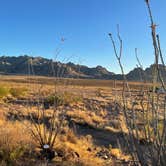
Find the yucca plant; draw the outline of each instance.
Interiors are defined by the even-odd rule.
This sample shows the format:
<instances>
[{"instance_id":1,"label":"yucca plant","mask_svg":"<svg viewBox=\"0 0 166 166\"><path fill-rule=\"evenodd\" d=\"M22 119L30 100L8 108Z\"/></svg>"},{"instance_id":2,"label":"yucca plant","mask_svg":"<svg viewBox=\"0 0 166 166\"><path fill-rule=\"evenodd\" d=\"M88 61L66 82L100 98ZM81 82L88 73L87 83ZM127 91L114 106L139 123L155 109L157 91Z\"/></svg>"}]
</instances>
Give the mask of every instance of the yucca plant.
<instances>
[{"instance_id":1,"label":"yucca plant","mask_svg":"<svg viewBox=\"0 0 166 166\"><path fill-rule=\"evenodd\" d=\"M44 85L37 85L39 84L29 82L29 86L33 88L38 91L30 100L27 106L27 111L30 122L31 120L31 125L26 125L27 128L30 132L34 141L35 141L37 145L40 149L40 156L41 158L46 160L47 161L51 160L55 157L55 153L54 148L56 143L56 139L57 137L64 125L66 125L65 116L67 109L65 109L62 95L60 96L57 92L57 83L61 78L63 75L64 71L62 71L59 67L56 71L53 60L51 66L54 79L54 86L50 96L43 96L41 90L43 86ZM28 61L28 77L34 76L35 81L33 82L38 82L37 79L38 79L35 75L35 71L33 65L33 61L32 59ZM64 82L64 87L66 86L67 82ZM36 98L37 102L34 102L34 97ZM35 104L35 108L30 105ZM57 49L57 54L59 53L59 49ZM67 88L63 88L64 90Z\"/></svg>"}]
</instances>

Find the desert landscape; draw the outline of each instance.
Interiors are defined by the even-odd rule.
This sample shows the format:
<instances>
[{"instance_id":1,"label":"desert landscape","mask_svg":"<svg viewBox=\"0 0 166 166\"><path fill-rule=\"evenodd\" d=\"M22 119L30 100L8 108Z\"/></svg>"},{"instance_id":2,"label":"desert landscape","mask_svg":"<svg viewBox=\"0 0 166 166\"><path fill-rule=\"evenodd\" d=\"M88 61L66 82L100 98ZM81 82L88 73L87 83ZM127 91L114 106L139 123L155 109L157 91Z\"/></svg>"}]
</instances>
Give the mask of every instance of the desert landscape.
<instances>
[{"instance_id":1,"label":"desert landscape","mask_svg":"<svg viewBox=\"0 0 166 166\"><path fill-rule=\"evenodd\" d=\"M29 165L32 164L41 164L45 161L40 160L41 155L40 152L41 149L40 142L31 136L31 131L36 125L41 131L41 136L44 140L44 129L50 125L52 125L51 117L54 113L54 111L63 115L63 126L57 128L58 134L53 148L57 154L52 162L61 165L69 165L69 163L79 165L83 164L88 165L98 165L111 164L112 162L127 163L130 161L130 155L120 149L117 141L122 139L123 135L120 129L122 112L113 103L116 99L113 85L115 81L101 81L97 84L98 80L84 80L81 86L79 80L74 80L56 79L57 84L55 88L55 81L53 78L41 77L11 76L1 76L1 90L0 88L1 96L1 132L3 136L1 134L1 146L5 148L1 155L2 155L4 162L15 163L22 165L22 163ZM48 108L44 108L44 101L48 100ZM45 113L44 117L38 114L40 110L40 114ZM50 97L57 97L55 100ZM48 142L43 142L43 147L46 143ZM54 106L56 101L56 109ZM37 138L40 137L36 135Z\"/></svg>"},{"instance_id":2,"label":"desert landscape","mask_svg":"<svg viewBox=\"0 0 166 166\"><path fill-rule=\"evenodd\" d=\"M123 109L123 103L121 95L123 91L122 81L88 80L69 79L33 76L1 76L1 86L0 90L1 104L1 119L0 123L1 133L0 141L1 147L0 156L2 160L1 164L14 165L44 165L49 161L48 165L133 165L132 157L127 146L127 141L130 136L125 120ZM145 122L143 115L146 116L147 113L143 112L141 105L143 101L145 106L148 100L145 95L141 96L141 90L144 86L144 92L150 93L151 83L128 82L132 88L130 92L133 95L126 94L128 110L127 115L130 119L127 119L137 127L134 132L134 138L145 153L147 146L151 146L151 142L146 139L143 127ZM52 143L55 135L55 141L52 146L51 151L45 152L43 146ZM164 127L160 124L160 131ZM163 98L162 93L159 98ZM134 122L133 115L136 116ZM160 119L162 123L162 115ZM150 117L150 112L147 116Z\"/></svg>"},{"instance_id":3,"label":"desert landscape","mask_svg":"<svg viewBox=\"0 0 166 166\"><path fill-rule=\"evenodd\" d=\"M77 34L79 27L72 32L79 38L77 47L74 43L72 46L85 50L85 46L90 50L93 48L97 55L92 58L87 54L86 58L89 59L87 65L83 65L64 58L64 62L58 59L61 51L62 43L66 42L66 38L62 37L58 48L55 50L55 58L38 56L24 54L19 56L0 56L0 166L166 166L166 70L164 52L160 43L160 37L154 19L151 4L154 8L159 6L163 9L165 2L154 5L151 0L146 0L137 6L131 0L126 0L133 8L129 11L129 7L119 1L100 3L94 2L86 3L71 1L70 7L66 7L64 2L55 1L51 1L47 4L46 2L35 3L35 8L30 1L27 5L17 3L12 5L4 4L11 8L10 14L16 14L14 20L21 25L19 19L23 17L22 22L27 21L32 21L32 25L35 25L36 21L41 25L43 19L45 26L37 26L32 27L28 25L30 35L24 31L18 31L23 33L35 53L35 47L44 52L51 45L46 42L43 46L38 47L34 41L36 33L43 33L36 38L41 45L42 43L41 36L44 35L41 28L46 27L49 36L51 32L51 26L47 27L45 22L49 23L53 14L55 18L59 14L61 15L56 19L60 24L60 31L61 28L70 34L66 27L73 29L78 26L84 30L85 24L79 20L86 21L91 25L88 30L94 31L94 25L98 25L96 33L91 36L94 42L100 41L95 47L95 43L91 44L92 40L87 36L88 31L81 33L82 31ZM108 32L107 37L112 48L111 52L114 58L111 59L112 71L108 70L108 67L103 67L99 62L107 66L109 64L105 58L104 54L109 55L107 50L103 43L108 44L104 39L94 38L100 28L107 28L105 24L101 24L109 7L120 9L120 16L115 9L113 13L118 18L126 17L127 23L121 24L130 29L122 33L128 36L136 35L134 29L140 30L143 26L131 28L138 21L143 21L142 15L139 15L140 20L136 18L136 14L142 13L142 4L146 7L148 15L146 18L150 20L150 40L152 46L148 47L146 42L138 37L146 38L149 31L142 36L137 35L135 42L139 41L146 44L145 49L148 48L148 55L153 49L153 56L145 56L141 59L137 48L134 49L134 55L136 62L136 67L133 67L133 57L129 56L125 49L122 35L120 25L116 25L116 31L112 33ZM39 9L41 18L34 20L37 15L36 9ZM32 13L22 10L24 5L26 9L31 9ZM130 22L127 18L133 16L134 23ZM70 19L68 21L69 14L79 25ZM7 10L0 10L0 17ZM98 51L103 54L102 58L98 56ZM18 44L17 38L14 38L14 44ZM56 7L57 11L53 10L53 3ZM138 6L141 12L135 12ZM113 60L116 60L118 67L115 65ZM21 10L23 15L17 15ZM50 24L56 27L59 25L59 24ZM8 14L4 16L10 20ZM10 45L10 49L17 47ZM70 50L68 44L66 52ZM112 23L107 26L112 28ZM28 37L34 37L30 41ZM87 7L82 11L84 5ZM37 31L32 31L38 27ZM128 42L133 46L133 42ZM0 43L5 48L3 42ZM155 60L151 64L150 60ZM124 12L127 8L127 14ZM150 63L148 68L147 62ZM97 63L96 67L92 66ZM60 5L61 9L56 5ZM45 13L43 9L47 9ZM97 9L101 9L99 13ZM31 13L33 17L29 17ZM18 33L14 32L14 36ZM21 9L16 11L17 8Z\"/></svg>"}]
</instances>

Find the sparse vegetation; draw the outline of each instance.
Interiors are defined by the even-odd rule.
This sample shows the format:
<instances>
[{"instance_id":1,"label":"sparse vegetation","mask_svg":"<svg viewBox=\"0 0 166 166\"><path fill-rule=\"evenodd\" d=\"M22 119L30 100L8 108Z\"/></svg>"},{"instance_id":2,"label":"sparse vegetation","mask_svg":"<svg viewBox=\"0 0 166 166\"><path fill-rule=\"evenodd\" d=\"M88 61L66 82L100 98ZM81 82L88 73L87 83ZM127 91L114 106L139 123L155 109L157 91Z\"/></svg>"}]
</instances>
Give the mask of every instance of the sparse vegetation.
<instances>
[{"instance_id":1,"label":"sparse vegetation","mask_svg":"<svg viewBox=\"0 0 166 166\"><path fill-rule=\"evenodd\" d=\"M9 123L5 121L1 121L0 126L0 165L5 166L21 165L22 161L22 160L25 156L29 158L28 154L30 154L33 149L32 143L30 139L30 138L26 132L25 128L22 127L20 123Z\"/></svg>"},{"instance_id":2,"label":"sparse vegetation","mask_svg":"<svg viewBox=\"0 0 166 166\"><path fill-rule=\"evenodd\" d=\"M73 93L65 92L60 94L54 94L49 96L44 100L47 102L51 105L55 105L54 104L57 106L64 105L69 105L75 103L82 102L82 97L77 95L71 94Z\"/></svg>"},{"instance_id":3,"label":"sparse vegetation","mask_svg":"<svg viewBox=\"0 0 166 166\"><path fill-rule=\"evenodd\" d=\"M62 103L55 106L54 104L55 98L48 102L52 103L48 109L44 109L42 100L38 102L41 96L35 91L36 98L33 98L32 106L30 102L31 100L31 91L26 91L26 94L23 99L23 104L21 104L21 97L19 101L19 106L17 103L17 96L12 101L12 102L2 103L0 118L1 119L0 124L11 130L10 135L14 137L17 141L7 143L10 145L15 144L13 149L10 153L19 153L12 162L17 164L20 163L26 159L28 159L27 163L31 163L31 165L38 163L44 163L43 148L44 145L50 145L48 139L51 132L50 128L54 128L54 135L58 128L58 134L52 147L52 150L59 155L53 158L52 163L68 164L79 165L105 165L105 163L112 163L111 154L108 150L102 150L104 146L110 145L111 132L118 132L115 135L113 139L118 136L119 129L114 131L114 126L111 122L111 118L115 112L109 116L109 110L112 106L109 103L109 99L96 98L92 99L91 97L96 95L96 87L88 87L87 93L84 93L84 97L80 96L82 90L85 92L81 85L76 87L70 92L71 86L68 86L68 92L64 93L61 87L57 88L58 93L56 95L52 95L54 87L46 84L46 88L41 89L42 98L47 99L49 98L48 94L52 94L49 96L58 96L58 101ZM111 96L110 87L105 87L105 85L102 87L104 95L109 90L109 95ZM59 131L59 125L60 123L59 118L63 118L63 123L61 124L61 128ZM13 83L12 88L17 86L18 82ZM26 99L30 105L24 105ZM24 134L19 134L16 132L21 132L24 131ZM34 157L38 161L32 162ZM26 144L29 147L21 147ZM97 141L94 142L96 134ZM22 87L24 87L24 83L21 83ZM91 131L95 135L91 136ZM102 141L102 139L106 139L108 141ZM67 111L64 115L63 111ZM53 117L53 113L57 114ZM0 133L4 134L4 130ZM4 151L1 147L0 150ZM104 102L99 100L105 100ZM29 156L29 150L31 153ZM9 85L9 89L11 89ZM106 129L110 127L110 129ZM26 143L22 142L26 141ZM3 156L5 158L4 153ZM9 159L2 159L5 160Z\"/></svg>"},{"instance_id":4,"label":"sparse vegetation","mask_svg":"<svg viewBox=\"0 0 166 166\"><path fill-rule=\"evenodd\" d=\"M10 88L9 92L12 96L17 98L23 96L25 96L27 91L27 89L25 88L18 88L14 87L16 88Z\"/></svg>"},{"instance_id":5,"label":"sparse vegetation","mask_svg":"<svg viewBox=\"0 0 166 166\"><path fill-rule=\"evenodd\" d=\"M138 64L137 68L125 75L122 59L123 53L123 42L120 33L119 24L117 27L117 35L119 43L119 50L114 39L113 34L109 33L115 55L121 70L122 75L115 75L100 66L94 68L68 63L67 64L55 62L44 58L23 56L19 57L0 57L0 63L3 71L9 72L11 66L19 66L11 72L17 73L17 70L23 74L29 72L29 76L3 76L0 81L0 165L5 166L36 166L41 165L80 166L110 166L123 165L146 166L166 166L166 97L165 74L166 70L161 48L159 35L156 32L156 25L153 20L152 13L149 0L144 0L147 6L151 24L151 30L155 59L154 63L148 70L144 70L138 55L137 49L135 49L135 53ZM96 78L115 79L113 80L77 79L61 78L61 74L65 77L76 77L80 74L80 78ZM36 76L35 74L41 75L41 70L44 76L54 76L52 77ZM129 80L137 80L142 82L129 82ZM159 66L159 60L163 63ZM16 63L17 59L21 66ZM26 67L28 63L28 71ZM119 79L123 81L115 80Z\"/></svg>"},{"instance_id":6,"label":"sparse vegetation","mask_svg":"<svg viewBox=\"0 0 166 166\"><path fill-rule=\"evenodd\" d=\"M4 86L0 86L0 99L1 99L9 94L9 89L8 88Z\"/></svg>"},{"instance_id":7,"label":"sparse vegetation","mask_svg":"<svg viewBox=\"0 0 166 166\"><path fill-rule=\"evenodd\" d=\"M128 135L129 135L126 139L127 147L132 157L133 163L136 165L166 165L165 155L166 156L165 150L166 146L166 141L165 143L166 137L165 122L165 93L165 83L161 74L161 70L159 66L159 57L164 64L161 50L160 45L159 35L156 35L156 25L153 20L153 17L150 5L150 1L146 0L145 2L147 6L150 20L151 22L151 29L152 39L154 51L154 57L155 61L153 65L152 72L152 89L149 91L145 90L145 86L142 86L139 92L139 97L133 98L132 90L129 85L125 74L124 73L124 68L122 64L123 44L120 34L119 27L118 25L117 30L117 34L119 41L120 45L118 50L113 37L112 34L109 34L113 46L114 52L120 67L123 77L122 103L121 102L123 112L123 116ZM137 55L137 48L135 52L136 53L136 57L140 68L143 69L139 59ZM146 82L144 75L140 71L140 77ZM138 106L142 107L140 108L138 113ZM160 82L160 88L157 87Z\"/></svg>"}]
</instances>

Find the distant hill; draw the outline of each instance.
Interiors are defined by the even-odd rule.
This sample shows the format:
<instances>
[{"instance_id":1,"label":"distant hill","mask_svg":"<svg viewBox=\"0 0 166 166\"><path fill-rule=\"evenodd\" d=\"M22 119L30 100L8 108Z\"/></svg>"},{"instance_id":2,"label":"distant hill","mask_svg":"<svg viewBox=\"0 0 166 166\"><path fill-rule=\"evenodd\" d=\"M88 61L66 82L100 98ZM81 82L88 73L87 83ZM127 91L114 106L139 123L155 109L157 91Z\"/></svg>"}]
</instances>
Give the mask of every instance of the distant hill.
<instances>
[{"instance_id":1,"label":"distant hill","mask_svg":"<svg viewBox=\"0 0 166 166\"><path fill-rule=\"evenodd\" d=\"M31 57L26 55L24 56L15 57L5 56L1 56L0 59L0 73L3 74L32 74L46 76L55 76L59 77L76 78L82 78L101 79L111 79L111 76L115 74L111 72L110 72L101 66L93 67L95 68L90 68L86 66L81 65L77 65L73 63L70 62L66 64L64 63L58 62L54 62L53 60L40 57Z\"/></svg>"},{"instance_id":2,"label":"distant hill","mask_svg":"<svg viewBox=\"0 0 166 166\"><path fill-rule=\"evenodd\" d=\"M121 74L116 74L107 70L107 69L101 66L99 66L92 68L82 65L77 65L71 62L67 63L66 64L41 57L33 57L25 55L24 56L20 56L16 57L12 56L1 56L0 59L0 73L3 74L17 74L28 75L26 74L45 76L53 76L69 78L78 78L99 79L111 79L122 80L123 78ZM131 71L127 74L126 73L126 78L131 81L144 81L142 80L152 81L152 74L154 65L152 65L144 70L140 68L136 68ZM160 72L165 82L166 80L166 70L164 66L160 65L159 64Z\"/></svg>"},{"instance_id":3,"label":"distant hill","mask_svg":"<svg viewBox=\"0 0 166 166\"><path fill-rule=\"evenodd\" d=\"M126 76L128 80L135 81L141 81L145 80L148 81L152 81L152 77L153 73L154 65L151 65L151 66L147 68L144 70L143 70L140 68L136 68L129 72ZM166 67L160 64L159 66L159 70L162 78L165 83L166 81ZM158 80L159 82L159 77Z\"/></svg>"}]
</instances>

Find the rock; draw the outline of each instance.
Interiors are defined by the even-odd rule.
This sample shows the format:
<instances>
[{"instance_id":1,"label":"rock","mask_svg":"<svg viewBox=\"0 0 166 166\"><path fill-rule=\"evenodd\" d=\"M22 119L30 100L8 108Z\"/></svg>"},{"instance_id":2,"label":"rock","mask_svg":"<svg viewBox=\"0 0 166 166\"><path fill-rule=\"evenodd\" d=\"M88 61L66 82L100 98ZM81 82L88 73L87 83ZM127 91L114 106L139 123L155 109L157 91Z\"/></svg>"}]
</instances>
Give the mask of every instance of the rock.
<instances>
[{"instance_id":1,"label":"rock","mask_svg":"<svg viewBox=\"0 0 166 166\"><path fill-rule=\"evenodd\" d=\"M110 154L109 150L105 149L100 150L99 152L97 152L96 156L105 160L107 160L111 158L111 154Z\"/></svg>"}]
</instances>

